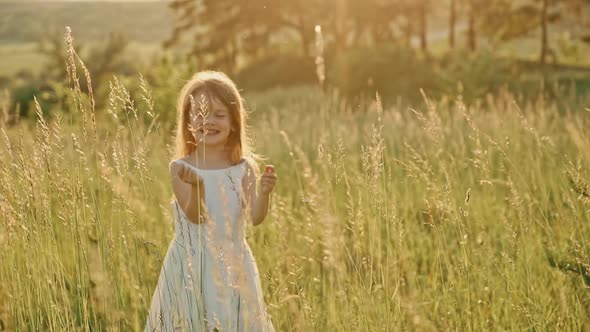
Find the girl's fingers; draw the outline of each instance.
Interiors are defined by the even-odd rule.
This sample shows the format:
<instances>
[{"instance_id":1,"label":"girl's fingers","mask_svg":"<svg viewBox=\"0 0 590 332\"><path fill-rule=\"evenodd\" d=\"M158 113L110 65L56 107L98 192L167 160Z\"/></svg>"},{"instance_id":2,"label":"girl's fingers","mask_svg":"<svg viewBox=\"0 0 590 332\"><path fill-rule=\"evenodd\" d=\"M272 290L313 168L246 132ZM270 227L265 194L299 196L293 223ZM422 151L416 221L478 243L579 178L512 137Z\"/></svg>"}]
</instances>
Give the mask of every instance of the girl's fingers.
<instances>
[{"instance_id":1,"label":"girl's fingers","mask_svg":"<svg viewBox=\"0 0 590 332\"><path fill-rule=\"evenodd\" d=\"M273 165L265 165L265 171L262 175L260 179L260 183L262 187L263 187L267 190L271 190L274 188L277 177L275 170Z\"/></svg>"},{"instance_id":2,"label":"girl's fingers","mask_svg":"<svg viewBox=\"0 0 590 332\"><path fill-rule=\"evenodd\" d=\"M179 172L178 170L178 175L183 182L194 184L202 181L202 178L197 174L193 171L184 165L180 165Z\"/></svg>"}]
</instances>

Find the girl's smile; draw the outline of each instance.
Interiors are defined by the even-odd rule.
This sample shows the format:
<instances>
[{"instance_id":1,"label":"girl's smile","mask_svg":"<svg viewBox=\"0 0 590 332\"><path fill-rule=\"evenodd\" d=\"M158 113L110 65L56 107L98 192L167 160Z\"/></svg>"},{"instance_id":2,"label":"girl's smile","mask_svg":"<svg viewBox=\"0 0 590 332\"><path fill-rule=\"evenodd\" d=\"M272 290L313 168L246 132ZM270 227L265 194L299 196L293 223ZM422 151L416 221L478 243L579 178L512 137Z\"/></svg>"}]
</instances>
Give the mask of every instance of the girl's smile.
<instances>
[{"instance_id":1,"label":"girl's smile","mask_svg":"<svg viewBox=\"0 0 590 332\"><path fill-rule=\"evenodd\" d=\"M209 135L214 135L220 132L218 131L220 130L209 129L208 128L206 133ZM205 134L205 130L201 129L200 131L201 133Z\"/></svg>"},{"instance_id":2,"label":"girl's smile","mask_svg":"<svg viewBox=\"0 0 590 332\"><path fill-rule=\"evenodd\" d=\"M201 111L198 109L192 111L191 122L192 127L197 129L195 132L196 141L205 145L206 146L223 146L226 144L230 134L231 128L231 121L229 109L217 98L211 98L208 103L208 109Z\"/></svg>"}]
</instances>

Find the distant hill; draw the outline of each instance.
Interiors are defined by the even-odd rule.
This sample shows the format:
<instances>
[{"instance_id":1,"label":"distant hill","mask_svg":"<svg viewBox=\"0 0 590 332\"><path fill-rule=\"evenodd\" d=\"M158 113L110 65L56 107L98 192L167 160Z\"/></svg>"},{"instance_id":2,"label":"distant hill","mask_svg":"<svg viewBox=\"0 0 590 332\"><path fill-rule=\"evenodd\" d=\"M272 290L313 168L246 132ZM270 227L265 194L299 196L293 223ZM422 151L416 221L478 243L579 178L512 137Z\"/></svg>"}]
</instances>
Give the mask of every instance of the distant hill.
<instances>
[{"instance_id":1,"label":"distant hill","mask_svg":"<svg viewBox=\"0 0 590 332\"><path fill-rule=\"evenodd\" d=\"M38 41L43 35L53 31L60 33L65 32L65 26L71 26L75 39L89 41L104 39L111 32L123 33L131 41L160 43L170 35L173 27L173 13L167 6L167 2L68 2L12 2L2 1L0 5L0 42L16 43Z\"/></svg>"}]
</instances>

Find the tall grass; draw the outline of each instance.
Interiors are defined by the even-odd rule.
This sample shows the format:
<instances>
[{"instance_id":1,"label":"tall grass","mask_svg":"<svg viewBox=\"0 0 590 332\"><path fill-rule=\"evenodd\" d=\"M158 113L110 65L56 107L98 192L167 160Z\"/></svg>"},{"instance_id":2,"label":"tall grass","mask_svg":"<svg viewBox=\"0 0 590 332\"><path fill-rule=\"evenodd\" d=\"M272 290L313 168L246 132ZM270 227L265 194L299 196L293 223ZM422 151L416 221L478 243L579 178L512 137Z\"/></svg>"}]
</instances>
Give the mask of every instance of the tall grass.
<instances>
[{"instance_id":1,"label":"tall grass","mask_svg":"<svg viewBox=\"0 0 590 332\"><path fill-rule=\"evenodd\" d=\"M590 328L590 223L590 139L586 130L590 125L590 111L579 109L564 111L542 98L517 105L513 95L505 91L475 106L464 106L460 96L433 102L426 97L415 109L383 108L379 99L350 108L334 93L302 89L247 96L256 149L275 163L279 180L268 220L247 233L262 276L263 292L276 329L282 331L462 330L584 330ZM107 109L94 109L93 95L81 91L77 73L83 65L70 43L69 71L72 81L72 100L78 113L56 113L49 122L38 108L36 126L21 125L0 130L0 325L9 330L94 330L125 331L142 329L164 254L173 234L169 201L172 195L166 168L172 154L173 133L160 129L149 86L140 77L142 92L136 101L121 81L113 78Z\"/></svg>"}]
</instances>

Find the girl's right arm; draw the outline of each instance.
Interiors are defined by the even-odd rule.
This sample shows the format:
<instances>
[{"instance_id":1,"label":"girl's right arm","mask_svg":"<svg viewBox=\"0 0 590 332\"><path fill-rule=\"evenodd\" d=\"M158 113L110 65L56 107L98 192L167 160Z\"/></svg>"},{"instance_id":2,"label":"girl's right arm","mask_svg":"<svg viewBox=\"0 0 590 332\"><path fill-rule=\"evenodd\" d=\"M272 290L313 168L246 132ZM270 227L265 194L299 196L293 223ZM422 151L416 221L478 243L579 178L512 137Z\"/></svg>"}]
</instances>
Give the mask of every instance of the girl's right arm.
<instances>
[{"instance_id":1,"label":"girl's right arm","mask_svg":"<svg viewBox=\"0 0 590 332\"><path fill-rule=\"evenodd\" d=\"M193 170L182 163L176 162L171 162L169 168L172 186L174 194L179 205L187 217L192 223L199 224L204 222L204 217L206 213L205 209L204 198L205 196L203 179Z\"/></svg>"}]
</instances>

